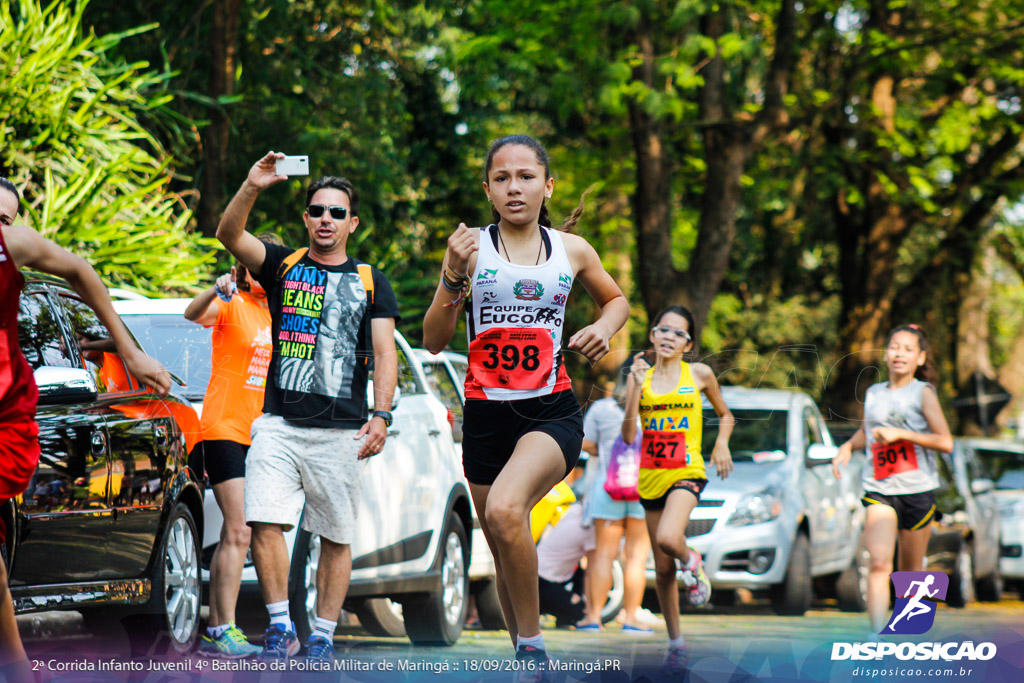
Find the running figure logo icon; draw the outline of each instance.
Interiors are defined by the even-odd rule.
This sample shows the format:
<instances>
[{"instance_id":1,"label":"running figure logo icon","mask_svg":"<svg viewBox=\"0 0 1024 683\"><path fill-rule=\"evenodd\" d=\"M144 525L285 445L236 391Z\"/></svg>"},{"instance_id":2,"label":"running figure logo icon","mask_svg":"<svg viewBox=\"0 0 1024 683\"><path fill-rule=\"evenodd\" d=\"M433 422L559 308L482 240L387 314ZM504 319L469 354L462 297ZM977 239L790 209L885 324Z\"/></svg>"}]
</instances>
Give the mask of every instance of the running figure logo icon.
<instances>
[{"instance_id":1,"label":"running figure logo icon","mask_svg":"<svg viewBox=\"0 0 1024 683\"><path fill-rule=\"evenodd\" d=\"M944 572L907 571L905 572L893 572L890 576L894 586L896 598L891 619L880 633L891 634L916 635L925 633L932 627L937 609L936 600L945 600L948 588L949 578Z\"/></svg>"}]
</instances>

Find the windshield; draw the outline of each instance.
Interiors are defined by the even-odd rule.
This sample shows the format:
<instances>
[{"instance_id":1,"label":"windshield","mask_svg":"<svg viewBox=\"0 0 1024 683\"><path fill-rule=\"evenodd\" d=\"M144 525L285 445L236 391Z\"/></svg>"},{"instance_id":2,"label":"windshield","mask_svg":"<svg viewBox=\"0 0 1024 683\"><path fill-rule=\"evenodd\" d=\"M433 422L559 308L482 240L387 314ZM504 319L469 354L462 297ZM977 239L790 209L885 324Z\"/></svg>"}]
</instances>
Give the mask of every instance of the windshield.
<instances>
[{"instance_id":1,"label":"windshield","mask_svg":"<svg viewBox=\"0 0 1024 683\"><path fill-rule=\"evenodd\" d=\"M781 409L772 410L764 409L730 409L736 421L729 443L730 451L734 462L752 462L763 463L778 462L785 459L787 448L787 423L788 411ZM701 449L704 459L709 462L718 432L719 419L714 410L705 410Z\"/></svg>"},{"instance_id":2,"label":"windshield","mask_svg":"<svg viewBox=\"0 0 1024 683\"><path fill-rule=\"evenodd\" d=\"M201 401L205 394L211 371L211 330L189 321L180 315L170 314L144 314L140 315L123 315L122 319L147 353L161 362L169 371L182 379L186 385L185 393L189 400Z\"/></svg>"},{"instance_id":3,"label":"windshield","mask_svg":"<svg viewBox=\"0 0 1024 683\"><path fill-rule=\"evenodd\" d=\"M976 449L975 453L995 482L997 489L1008 490L1024 490L1024 454L1001 450L989 449Z\"/></svg>"}]
</instances>

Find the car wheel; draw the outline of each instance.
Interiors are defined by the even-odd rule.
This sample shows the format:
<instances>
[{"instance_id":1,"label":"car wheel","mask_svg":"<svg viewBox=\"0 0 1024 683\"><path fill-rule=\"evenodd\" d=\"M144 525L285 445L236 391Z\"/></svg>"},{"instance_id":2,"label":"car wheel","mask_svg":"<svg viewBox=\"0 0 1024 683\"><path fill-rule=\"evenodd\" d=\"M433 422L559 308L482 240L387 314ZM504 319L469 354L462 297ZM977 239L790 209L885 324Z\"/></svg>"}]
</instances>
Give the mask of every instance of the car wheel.
<instances>
[{"instance_id":1,"label":"car wheel","mask_svg":"<svg viewBox=\"0 0 1024 683\"><path fill-rule=\"evenodd\" d=\"M319 536L301 528L296 534L292 555L289 578L289 597L290 615L296 626L296 634L301 642L306 642L315 627L316 615L317 587L316 583L320 557L321 543Z\"/></svg>"},{"instance_id":2,"label":"car wheel","mask_svg":"<svg viewBox=\"0 0 1024 683\"><path fill-rule=\"evenodd\" d=\"M620 561L617 557L612 564L612 586L608 593L606 602L601 613L601 623L608 623L615 619L618 614L621 610L623 605L624 589L624 572Z\"/></svg>"},{"instance_id":3,"label":"car wheel","mask_svg":"<svg viewBox=\"0 0 1024 683\"><path fill-rule=\"evenodd\" d=\"M353 609L363 629L372 635L383 637L402 637L406 636L406 631L401 604L393 601L388 598L369 598L353 604Z\"/></svg>"},{"instance_id":4,"label":"car wheel","mask_svg":"<svg viewBox=\"0 0 1024 683\"><path fill-rule=\"evenodd\" d=\"M857 548L850 566L838 575L835 586L835 590L839 608L846 612L864 612L867 608L867 591L869 568L869 553L861 542Z\"/></svg>"},{"instance_id":5,"label":"car wheel","mask_svg":"<svg viewBox=\"0 0 1024 683\"><path fill-rule=\"evenodd\" d=\"M477 612L481 628L487 630L500 630L505 629L506 625L497 592L496 579L492 579L485 582L474 594L476 602Z\"/></svg>"},{"instance_id":6,"label":"car wheel","mask_svg":"<svg viewBox=\"0 0 1024 683\"><path fill-rule=\"evenodd\" d=\"M186 653L192 650L197 639L200 620L201 583L200 541L191 512L185 504L178 503L169 517L151 580L152 590L146 614L127 616L124 622L133 650L146 655L178 653Z\"/></svg>"},{"instance_id":7,"label":"car wheel","mask_svg":"<svg viewBox=\"0 0 1024 683\"><path fill-rule=\"evenodd\" d=\"M772 587L772 605L777 614L784 615L799 616L804 614L810 606L812 595L812 585L810 569L810 556L809 541L805 533L798 533L790 552L786 575L782 584Z\"/></svg>"},{"instance_id":8,"label":"car wheel","mask_svg":"<svg viewBox=\"0 0 1024 683\"><path fill-rule=\"evenodd\" d=\"M949 584L947 603L950 607L962 608L975 600L975 594L973 564L973 549L970 541L963 541L958 550L952 575Z\"/></svg>"},{"instance_id":9,"label":"car wheel","mask_svg":"<svg viewBox=\"0 0 1024 683\"><path fill-rule=\"evenodd\" d=\"M416 618L405 623L408 636L414 644L452 646L462 632L468 610L469 580L468 574L469 558L469 548L463 523L457 515L451 512L441 541L440 558L441 585L438 591L425 595L411 595L402 599L404 614L415 614Z\"/></svg>"},{"instance_id":10,"label":"car wheel","mask_svg":"<svg viewBox=\"0 0 1024 683\"><path fill-rule=\"evenodd\" d=\"M976 595L981 601L992 602L996 602L1000 600L1002 596L1004 585L998 565L992 573L978 581L976 587Z\"/></svg>"}]
</instances>

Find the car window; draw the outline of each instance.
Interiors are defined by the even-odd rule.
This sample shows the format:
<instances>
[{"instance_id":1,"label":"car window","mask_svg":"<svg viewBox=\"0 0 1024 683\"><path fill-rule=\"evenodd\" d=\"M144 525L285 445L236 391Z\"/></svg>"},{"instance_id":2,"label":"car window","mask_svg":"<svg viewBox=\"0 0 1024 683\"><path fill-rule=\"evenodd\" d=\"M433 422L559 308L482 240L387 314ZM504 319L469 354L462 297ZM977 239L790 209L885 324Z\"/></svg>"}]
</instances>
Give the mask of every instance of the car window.
<instances>
[{"instance_id":1,"label":"car window","mask_svg":"<svg viewBox=\"0 0 1024 683\"><path fill-rule=\"evenodd\" d=\"M194 401L202 401L210 380L211 371L212 331L186 319L182 315L166 313L162 314L137 314L123 315L122 319L147 353L162 363L168 371L184 381L186 397Z\"/></svg>"},{"instance_id":2,"label":"car window","mask_svg":"<svg viewBox=\"0 0 1024 683\"><path fill-rule=\"evenodd\" d=\"M975 455L984 469L986 478L991 478L995 481L997 489L1010 490L1024 490L1024 454L996 449L975 449Z\"/></svg>"},{"instance_id":3,"label":"car window","mask_svg":"<svg viewBox=\"0 0 1024 683\"><path fill-rule=\"evenodd\" d=\"M455 424L453 432L461 433L463 417L463 408L457 388L452 377L444 363L435 361L423 362L423 370L429 386L433 392L452 413Z\"/></svg>"},{"instance_id":4,"label":"car window","mask_svg":"<svg viewBox=\"0 0 1024 683\"><path fill-rule=\"evenodd\" d=\"M412 366L402 348L396 345L396 349L398 358L398 386L403 396L426 393L425 389L421 386Z\"/></svg>"},{"instance_id":5,"label":"car window","mask_svg":"<svg viewBox=\"0 0 1024 683\"><path fill-rule=\"evenodd\" d=\"M449 361L457 376L457 379L460 385L464 385L468 367L468 363L462 360L449 358Z\"/></svg>"},{"instance_id":6,"label":"car window","mask_svg":"<svg viewBox=\"0 0 1024 683\"><path fill-rule=\"evenodd\" d=\"M44 292L25 293L21 298L19 306L18 329L18 339L20 348L33 370L43 366L60 367L74 367L75 365L67 348L62 330L57 317L51 307L51 301Z\"/></svg>"},{"instance_id":7,"label":"car window","mask_svg":"<svg viewBox=\"0 0 1024 683\"><path fill-rule=\"evenodd\" d=\"M130 391L139 386L137 381L133 382L121 357L118 353L108 331L90 307L78 298L61 294L60 299L66 310L84 367L92 373L96 381L100 393L113 393Z\"/></svg>"},{"instance_id":8,"label":"car window","mask_svg":"<svg viewBox=\"0 0 1024 683\"><path fill-rule=\"evenodd\" d=\"M805 427L805 445L808 447L815 444L823 444L824 442L821 431L820 422L813 410L805 407L803 419Z\"/></svg>"},{"instance_id":9,"label":"car window","mask_svg":"<svg viewBox=\"0 0 1024 683\"><path fill-rule=\"evenodd\" d=\"M730 409L736 421L729 443L733 460L739 462L744 461L761 463L778 462L785 459L787 451L787 422L788 410L753 409ZM713 410L705 410L702 440L702 455L708 462L718 434L719 418Z\"/></svg>"}]
</instances>

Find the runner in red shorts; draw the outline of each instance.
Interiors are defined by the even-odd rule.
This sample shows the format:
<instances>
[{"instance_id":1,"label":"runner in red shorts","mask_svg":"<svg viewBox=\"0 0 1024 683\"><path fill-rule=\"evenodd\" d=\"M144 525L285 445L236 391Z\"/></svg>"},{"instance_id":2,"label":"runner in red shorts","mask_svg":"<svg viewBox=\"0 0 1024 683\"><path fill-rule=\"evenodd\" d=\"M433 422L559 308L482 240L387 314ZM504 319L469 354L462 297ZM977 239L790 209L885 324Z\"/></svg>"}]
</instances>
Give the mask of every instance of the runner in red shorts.
<instances>
[{"instance_id":1,"label":"runner in red shorts","mask_svg":"<svg viewBox=\"0 0 1024 683\"><path fill-rule=\"evenodd\" d=\"M21 351L18 341L18 324L19 296L24 280L18 268L29 267L65 278L105 325L130 371L145 385L165 396L170 388L170 376L161 364L147 356L138 348L114 310L105 286L87 262L26 227L12 225L20 209L20 197L14 185L7 178L0 178L0 291L6 295L0 298L0 506L24 492L39 460L40 452L35 414L38 393L30 366ZM0 562L0 679L6 674L10 680L31 680L26 656L18 631L4 562ZM6 543L6 529L0 528L0 543Z\"/></svg>"}]
</instances>

